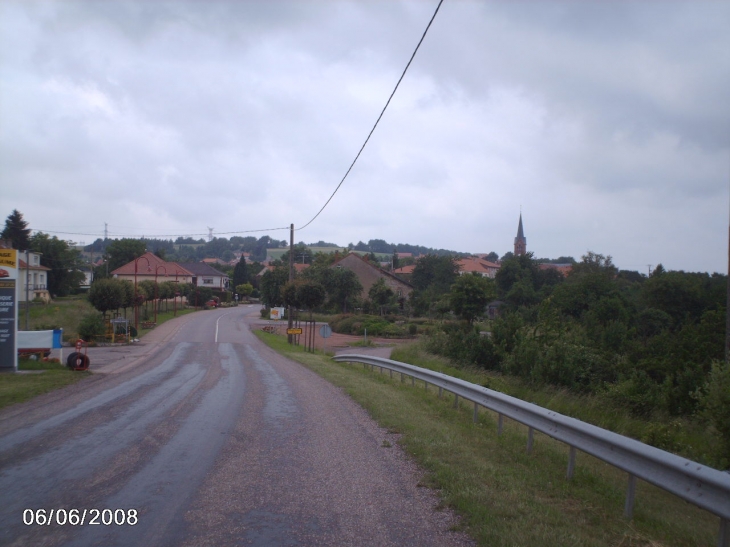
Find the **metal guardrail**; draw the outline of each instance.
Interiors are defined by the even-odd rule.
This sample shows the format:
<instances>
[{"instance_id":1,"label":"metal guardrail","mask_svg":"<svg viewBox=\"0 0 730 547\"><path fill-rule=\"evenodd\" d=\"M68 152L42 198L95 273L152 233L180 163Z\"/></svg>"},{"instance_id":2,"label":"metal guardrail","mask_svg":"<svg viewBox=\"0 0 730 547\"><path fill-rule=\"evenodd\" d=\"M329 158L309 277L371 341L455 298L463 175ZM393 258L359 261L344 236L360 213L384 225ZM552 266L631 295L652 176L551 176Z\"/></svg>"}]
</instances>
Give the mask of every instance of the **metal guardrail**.
<instances>
[{"instance_id":1,"label":"metal guardrail","mask_svg":"<svg viewBox=\"0 0 730 547\"><path fill-rule=\"evenodd\" d=\"M503 415L528 427L527 451L531 452L534 429L570 446L567 477L572 478L577 449L596 457L628 473L628 483L624 515L629 518L633 515L636 478L640 478L720 517L718 547L729 547L730 539L730 474L706 466L635 440L501 393L437 372L392 360L358 354L342 354L334 357L336 362L355 362L396 372L411 377L413 384L416 379L439 388L439 397L444 389L455 395L455 406L461 397L474 403L474 418L476 422L479 405L499 414L498 430L501 435Z\"/></svg>"}]
</instances>

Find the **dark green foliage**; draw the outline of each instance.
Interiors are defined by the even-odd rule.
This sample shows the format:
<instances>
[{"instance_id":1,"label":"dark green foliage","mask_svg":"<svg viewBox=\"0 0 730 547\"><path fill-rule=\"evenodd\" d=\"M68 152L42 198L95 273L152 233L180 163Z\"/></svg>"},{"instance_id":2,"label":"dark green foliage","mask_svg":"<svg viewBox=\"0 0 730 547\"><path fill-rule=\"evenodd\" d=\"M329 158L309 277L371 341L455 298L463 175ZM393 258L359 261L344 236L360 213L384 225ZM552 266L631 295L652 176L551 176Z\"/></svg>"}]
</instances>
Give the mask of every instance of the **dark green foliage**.
<instances>
[{"instance_id":1,"label":"dark green foliage","mask_svg":"<svg viewBox=\"0 0 730 547\"><path fill-rule=\"evenodd\" d=\"M23 214L14 209L11 214L7 217L4 228L0 236L0 238L8 240L12 243L12 247L17 250L27 250L31 249L30 236L31 231L28 227L28 223L23 218Z\"/></svg>"},{"instance_id":2,"label":"dark green foliage","mask_svg":"<svg viewBox=\"0 0 730 547\"><path fill-rule=\"evenodd\" d=\"M110 310L114 310L131 305L131 295L128 294L128 289L131 283L112 278L97 279L91 286L88 295L89 302L98 310L103 314Z\"/></svg>"},{"instance_id":3,"label":"dark green foliage","mask_svg":"<svg viewBox=\"0 0 730 547\"><path fill-rule=\"evenodd\" d=\"M450 358L459 363L466 364L474 364L490 370L499 370L501 360L498 349L492 341L486 334L482 334L472 326L446 324L443 329L428 338L426 347L430 351Z\"/></svg>"},{"instance_id":4,"label":"dark green foliage","mask_svg":"<svg viewBox=\"0 0 730 547\"><path fill-rule=\"evenodd\" d=\"M495 297L496 293L494 283L491 279L475 274L461 275L452 286L449 296L451 307L455 314L466 321L471 324L475 319L483 315L487 305Z\"/></svg>"},{"instance_id":5,"label":"dark green foliage","mask_svg":"<svg viewBox=\"0 0 730 547\"><path fill-rule=\"evenodd\" d=\"M698 390L697 395L704 415L710 422L721 439L721 452L718 457L726 468L730 463L730 364L722 361L714 361L710 373L702 390Z\"/></svg>"},{"instance_id":6,"label":"dark green foliage","mask_svg":"<svg viewBox=\"0 0 730 547\"><path fill-rule=\"evenodd\" d=\"M289 278L288 268L278 267L268 271L261 277L260 287L261 295L263 303L268 307L273 307L282 305L284 301L281 292L281 288L288 282Z\"/></svg>"},{"instance_id":7,"label":"dark green foliage","mask_svg":"<svg viewBox=\"0 0 730 547\"><path fill-rule=\"evenodd\" d=\"M362 314L355 315L351 314L341 314L330 319L329 324L334 332L341 334L346 334L363 336L367 330L367 336L382 337L400 338L408 336L409 329L404 325L396 324L394 316L387 316L383 317L379 316Z\"/></svg>"},{"instance_id":8,"label":"dark green foliage","mask_svg":"<svg viewBox=\"0 0 730 547\"><path fill-rule=\"evenodd\" d=\"M635 272L619 272L609 257L589 252L565 279L548 276L529 255L507 257L496 277L498 297L507 303L500 309L501 316L489 323L491 338L487 344L467 330L445 330L432 336L428 344L431 350L459 361L478 364L520 377L533 384L553 384L581 392L605 392L615 402L638 416L647 417L657 413L666 416L692 416L705 407L704 400L696 394L707 392L712 372L712 363L724 359L726 276L668 271L658 266L649 278Z\"/></svg>"},{"instance_id":9,"label":"dark green foliage","mask_svg":"<svg viewBox=\"0 0 730 547\"><path fill-rule=\"evenodd\" d=\"M297 290L296 297L299 303L302 308L311 311L322 306L326 299L327 294L323 285L315 281L307 280L301 280L297 286Z\"/></svg>"},{"instance_id":10,"label":"dark green foliage","mask_svg":"<svg viewBox=\"0 0 730 547\"><path fill-rule=\"evenodd\" d=\"M357 302L359 296L362 292L363 288L357 276L353 271L342 268L334 267L336 268L326 268L322 273L321 283L325 287L328 297L328 304L330 308L344 313Z\"/></svg>"},{"instance_id":11,"label":"dark green foliage","mask_svg":"<svg viewBox=\"0 0 730 547\"><path fill-rule=\"evenodd\" d=\"M378 307L380 315L384 315L385 306L394 298L394 292L385 283L384 279L380 278L377 282L372 285L369 291L368 296L374 305Z\"/></svg>"},{"instance_id":12,"label":"dark green foliage","mask_svg":"<svg viewBox=\"0 0 730 547\"><path fill-rule=\"evenodd\" d=\"M78 327L79 335L84 341L90 341L97 337L105 334L105 324L101 315L97 313L88 313L81 320Z\"/></svg>"},{"instance_id":13,"label":"dark green foliage","mask_svg":"<svg viewBox=\"0 0 730 547\"><path fill-rule=\"evenodd\" d=\"M69 246L67 242L59 239L55 236L51 237L45 233L39 232L30 238L31 250L41 254L41 265L51 268L48 274L48 289L53 296L65 296L77 292L79 287L84 280L84 275L80 270L81 264L79 252Z\"/></svg>"},{"instance_id":14,"label":"dark green foliage","mask_svg":"<svg viewBox=\"0 0 730 547\"><path fill-rule=\"evenodd\" d=\"M238 287L239 285L243 285L249 282L249 275L247 265L244 257L242 257L238 262L234 268L232 278L232 282L234 287Z\"/></svg>"},{"instance_id":15,"label":"dark green foliage","mask_svg":"<svg viewBox=\"0 0 730 547\"><path fill-rule=\"evenodd\" d=\"M108 257L108 266L110 272L130 262L143 255L146 251L146 245L144 241L135 239L123 238L125 239L112 240L106 248L106 253ZM138 264L138 268L147 267L147 264Z\"/></svg>"},{"instance_id":16,"label":"dark green foliage","mask_svg":"<svg viewBox=\"0 0 730 547\"><path fill-rule=\"evenodd\" d=\"M415 289L410 295L411 305L416 316L433 315L440 315L449 309L448 299L444 298L449 292L459 275L459 268L454 255L438 256L433 253L420 258L415 267L410 280Z\"/></svg>"}]
</instances>

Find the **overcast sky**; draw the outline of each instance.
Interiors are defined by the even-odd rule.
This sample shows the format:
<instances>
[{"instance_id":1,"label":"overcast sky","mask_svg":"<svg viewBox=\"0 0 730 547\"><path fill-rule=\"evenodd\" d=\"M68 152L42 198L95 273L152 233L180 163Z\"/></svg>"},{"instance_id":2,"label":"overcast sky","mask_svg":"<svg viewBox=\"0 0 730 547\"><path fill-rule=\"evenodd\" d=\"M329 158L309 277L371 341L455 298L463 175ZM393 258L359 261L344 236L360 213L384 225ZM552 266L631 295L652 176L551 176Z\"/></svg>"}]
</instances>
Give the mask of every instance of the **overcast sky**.
<instances>
[{"instance_id":1,"label":"overcast sky","mask_svg":"<svg viewBox=\"0 0 730 547\"><path fill-rule=\"evenodd\" d=\"M730 1L487 1L445 0L409 71L359 161L327 208L310 226L294 235L297 242L324 240L344 245L375 238L475 253L512 251L521 207L528 250L539 257L580 256L589 250L611 256L620 268L647 272L648 265L692 271L727 272L730 193ZM179 235L219 235L308 223L338 185L389 96L436 7L438 0L400 1L78 1L41 2L0 0L0 216L19 209L31 227L87 244L102 236L107 222L110 236L174 238ZM240 234L289 239L287 230Z\"/></svg>"}]
</instances>

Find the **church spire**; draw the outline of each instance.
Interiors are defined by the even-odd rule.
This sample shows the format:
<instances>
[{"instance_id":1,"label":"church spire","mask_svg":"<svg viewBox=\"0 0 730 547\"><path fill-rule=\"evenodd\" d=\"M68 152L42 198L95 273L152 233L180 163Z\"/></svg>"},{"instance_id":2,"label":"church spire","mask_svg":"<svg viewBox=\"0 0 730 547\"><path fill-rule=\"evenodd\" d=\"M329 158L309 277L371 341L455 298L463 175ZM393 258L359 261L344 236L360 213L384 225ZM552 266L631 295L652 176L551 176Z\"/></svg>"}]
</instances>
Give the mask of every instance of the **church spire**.
<instances>
[{"instance_id":1,"label":"church spire","mask_svg":"<svg viewBox=\"0 0 730 547\"><path fill-rule=\"evenodd\" d=\"M514 241L514 255L518 256L526 254L526 239L524 235L523 225L522 220L521 211L520 214L518 227L517 236Z\"/></svg>"}]
</instances>

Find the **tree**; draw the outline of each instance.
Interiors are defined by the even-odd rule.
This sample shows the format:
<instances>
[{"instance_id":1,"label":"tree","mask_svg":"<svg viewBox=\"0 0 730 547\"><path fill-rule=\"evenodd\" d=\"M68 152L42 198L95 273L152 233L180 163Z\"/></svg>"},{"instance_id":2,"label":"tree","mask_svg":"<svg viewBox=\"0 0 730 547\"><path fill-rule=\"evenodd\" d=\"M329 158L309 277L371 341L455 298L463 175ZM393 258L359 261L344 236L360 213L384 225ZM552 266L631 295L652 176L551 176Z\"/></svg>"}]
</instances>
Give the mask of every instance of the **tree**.
<instances>
[{"instance_id":1,"label":"tree","mask_svg":"<svg viewBox=\"0 0 730 547\"><path fill-rule=\"evenodd\" d=\"M114 240L107 246L108 266L110 272L130 262L143 255L146 251L146 246L145 242L137 239L123 238Z\"/></svg>"},{"instance_id":2,"label":"tree","mask_svg":"<svg viewBox=\"0 0 730 547\"><path fill-rule=\"evenodd\" d=\"M420 258L415 267L411 278L411 282L415 289L422 291L431 288L436 295L448 293L452 284L455 282L459 272L459 265L457 264L455 256L438 256L431 253Z\"/></svg>"},{"instance_id":3,"label":"tree","mask_svg":"<svg viewBox=\"0 0 730 547\"><path fill-rule=\"evenodd\" d=\"M312 316L312 311L322 305L326 299L326 291L323 285L315 281L307 280L302 280L297 287L297 293L296 297L301 307L310 311L310 321Z\"/></svg>"},{"instance_id":4,"label":"tree","mask_svg":"<svg viewBox=\"0 0 730 547\"><path fill-rule=\"evenodd\" d=\"M85 277L81 269L80 252L70 247L67 242L59 239L55 236L51 237L47 234L39 232L31 237L30 244L30 249L41 254L41 265L51 268L48 274L48 291L55 296L65 296L72 293L77 292Z\"/></svg>"},{"instance_id":5,"label":"tree","mask_svg":"<svg viewBox=\"0 0 730 547\"><path fill-rule=\"evenodd\" d=\"M329 268L323 273L323 284L327 292L331 304L341 309L344 314L347 310L348 304L353 302L361 293L363 288L357 276L353 271L339 267Z\"/></svg>"},{"instance_id":6,"label":"tree","mask_svg":"<svg viewBox=\"0 0 730 547\"><path fill-rule=\"evenodd\" d=\"M245 258L242 256L234 268L233 273L232 280L234 287L238 287L240 285L245 284L249 282L249 277L248 270Z\"/></svg>"},{"instance_id":7,"label":"tree","mask_svg":"<svg viewBox=\"0 0 730 547\"><path fill-rule=\"evenodd\" d=\"M394 293L392 289L386 285L383 278L379 278L377 282L372 285L369 291L368 296L373 303L379 307L381 316L384 315L384 308L390 301L393 297Z\"/></svg>"},{"instance_id":8,"label":"tree","mask_svg":"<svg viewBox=\"0 0 730 547\"><path fill-rule=\"evenodd\" d=\"M461 275L452 286L449 296L452 310L460 317L471 324L475 319L483 314L488 303L493 300L496 294L494 283L491 279L475 274Z\"/></svg>"},{"instance_id":9,"label":"tree","mask_svg":"<svg viewBox=\"0 0 730 547\"><path fill-rule=\"evenodd\" d=\"M94 282L89 289L88 298L89 302L99 311L105 315L107 311L119 309L125 304L126 296L126 289L121 280L110 278L106 279L100 279Z\"/></svg>"},{"instance_id":10,"label":"tree","mask_svg":"<svg viewBox=\"0 0 730 547\"><path fill-rule=\"evenodd\" d=\"M279 306L283 304L283 296L280 289L288 282L289 278L288 268L281 267L277 267L268 271L262 276L260 286L262 300L267 307Z\"/></svg>"},{"instance_id":11,"label":"tree","mask_svg":"<svg viewBox=\"0 0 730 547\"><path fill-rule=\"evenodd\" d=\"M30 237L31 230L27 227L28 223L23 219L23 215L15 208L6 220L4 229L0 235L1 238L11 241L13 248L19 250L28 250L31 248Z\"/></svg>"},{"instance_id":12,"label":"tree","mask_svg":"<svg viewBox=\"0 0 730 547\"><path fill-rule=\"evenodd\" d=\"M248 296L253 293L254 288L252 284L248 283L243 283L245 284L236 285L235 288L236 293L244 297Z\"/></svg>"}]
</instances>

